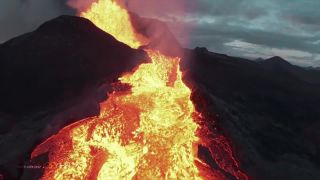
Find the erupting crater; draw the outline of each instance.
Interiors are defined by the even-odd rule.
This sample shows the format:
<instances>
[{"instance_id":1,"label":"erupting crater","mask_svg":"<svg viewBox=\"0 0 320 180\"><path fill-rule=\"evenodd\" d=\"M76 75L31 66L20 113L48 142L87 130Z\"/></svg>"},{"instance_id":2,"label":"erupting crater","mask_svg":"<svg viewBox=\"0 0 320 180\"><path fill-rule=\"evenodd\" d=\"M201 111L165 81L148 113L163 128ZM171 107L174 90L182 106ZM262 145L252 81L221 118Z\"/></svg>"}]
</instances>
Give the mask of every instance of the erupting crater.
<instances>
[{"instance_id":1,"label":"erupting crater","mask_svg":"<svg viewBox=\"0 0 320 180\"><path fill-rule=\"evenodd\" d=\"M125 74L119 78L121 84L130 87L124 90L118 90L111 93L106 101L100 104L100 115L78 121L64 128L41 144L36 147L32 153L31 159L48 152L49 161L41 179L223 179L223 175L219 176L212 169L198 158L198 146L202 144L208 147L209 140L197 136L199 129L199 125L194 121L200 117L190 99L191 91L182 81L182 73L179 66L180 58L167 56L154 49L144 49L152 61L150 63L142 64L132 72ZM149 40L142 35L136 32L131 23L128 11L113 0L99 0L92 4L90 8L79 15L90 20L99 28L112 35L118 40L133 48L138 48L147 44ZM220 168L233 175L238 179L248 179L245 175L232 169L221 160ZM226 160L237 167L237 163L232 157L232 153L227 152L228 158L233 160ZM228 143L222 142L221 148L230 150Z\"/></svg>"}]
</instances>

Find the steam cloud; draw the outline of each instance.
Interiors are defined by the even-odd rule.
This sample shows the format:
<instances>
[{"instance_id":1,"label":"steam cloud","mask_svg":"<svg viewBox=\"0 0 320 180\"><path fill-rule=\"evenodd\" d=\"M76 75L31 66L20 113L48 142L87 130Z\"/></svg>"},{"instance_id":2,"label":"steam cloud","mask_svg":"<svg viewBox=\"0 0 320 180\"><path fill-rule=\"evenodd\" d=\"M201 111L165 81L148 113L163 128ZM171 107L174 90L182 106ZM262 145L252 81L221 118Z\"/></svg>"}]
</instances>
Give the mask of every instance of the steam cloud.
<instances>
[{"instance_id":1,"label":"steam cloud","mask_svg":"<svg viewBox=\"0 0 320 180\"><path fill-rule=\"evenodd\" d=\"M118 4L124 7L126 7L129 11L139 15L139 16L144 17L156 19L160 20L166 23L169 27L169 30L166 25L158 22L149 23L148 21L139 20L133 22L136 28L146 30L142 34L148 37L152 42L151 47L159 50L163 52L168 52L169 55L175 55L180 54L180 47L179 42L183 47L188 45L189 33L190 29L186 25L186 23L182 22L180 18L183 17L186 11L186 7L187 1L183 0L161 0L163 1L155 0L117 0ZM76 9L78 13L85 10L89 8L91 4L98 0L69 0L68 5L72 8ZM167 33L171 31L173 35L171 33ZM179 43L176 40L177 39Z\"/></svg>"},{"instance_id":2,"label":"steam cloud","mask_svg":"<svg viewBox=\"0 0 320 180\"><path fill-rule=\"evenodd\" d=\"M174 35L183 46L188 46L189 42L189 34L191 30L191 26L188 25L188 23L184 22L181 18L186 16L186 12L191 8L196 6L196 2L191 2L184 0L147 0L149 1L143 0L128 0L127 5L129 10L138 14L143 17L147 17L161 20L167 24Z\"/></svg>"},{"instance_id":3,"label":"steam cloud","mask_svg":"<svg viewBox=\"0 0 320 180\"><path fill-rule=\"evenodd\" d=\"M71 8L75 9L79 12L81 12L85 10L90 7L90 5L94 2L98 0L68 0L67 3Z\"/></svg>"}]
</instances>

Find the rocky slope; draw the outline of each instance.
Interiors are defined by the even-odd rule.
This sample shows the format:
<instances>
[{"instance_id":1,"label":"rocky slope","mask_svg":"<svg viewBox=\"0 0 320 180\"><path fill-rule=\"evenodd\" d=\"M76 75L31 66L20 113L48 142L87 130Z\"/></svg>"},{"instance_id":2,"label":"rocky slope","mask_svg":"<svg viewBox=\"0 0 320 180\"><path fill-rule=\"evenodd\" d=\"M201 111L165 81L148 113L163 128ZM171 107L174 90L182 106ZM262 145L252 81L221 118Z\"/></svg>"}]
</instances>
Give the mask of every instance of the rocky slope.
<instances>
[{"instance_id":1,"label":"rocky slope","mask_svg":"<svg viewBox=\"0 0 320 180\"><path fill-rule=\"evenodd\" d=\"M97 114L99 110L99 103L106 98L108 92L112 92L111 83L116 83L117 78L123 73L130 71L139 64L149 61L143 50L135 50L119 42L111 36L102 31L89 21L83 18L68 16L62 16L43 24L36 31L15 38L0 45L0 144L0 174L9 179L15 179L21 176L26 169L22 167L28 159L31 152L34 147L66 125L83 118Z\"/></svg>"},{"instance_id":2,"label":"rocky slope","mask_svg":"<svg viewBox=\"0 0 320 180\"><path fill-rule=\"evenodd\" d=\"M216 121L219 130L230 138L242 166L252 179L311 179L316 179L320 177L320 156L319 149L320 135L318 130L320 126L320 83L315 83L320 80L319 72L310 74L302 68L294 66L282 59L274 58L261 63L214 53L208 51L204 48L198 48L187 52L187 57L184 62L186 72L186 80L191 82L195 88L194 99L198 104L199 110ZM301 72L309 75L301 77ZM310 82L310 79L318 80Z\"/></svg>"},{"instance_id":3,"label":"rocky slope","mask_svg":"<svg viewBox=\"0 0 320 180\"><path fill-rule=\"evenodd\" d=\"M113 37L97 28L90 21L83 18L68 16L62 16L40 26L36 31L15 38L5 43L0 46L0 94L1 98L0 105L0 109L7 112L22 113L24 114L31 111L38 111L40 107L43 108L58 103L62 100L73 96L80 92L90 84L96 83L104 78L119 75L119 73L130 70L138 64L142 63L146 57L143 51L134 50L123 44L116 41Z\"/></svg>"}]
</instances>

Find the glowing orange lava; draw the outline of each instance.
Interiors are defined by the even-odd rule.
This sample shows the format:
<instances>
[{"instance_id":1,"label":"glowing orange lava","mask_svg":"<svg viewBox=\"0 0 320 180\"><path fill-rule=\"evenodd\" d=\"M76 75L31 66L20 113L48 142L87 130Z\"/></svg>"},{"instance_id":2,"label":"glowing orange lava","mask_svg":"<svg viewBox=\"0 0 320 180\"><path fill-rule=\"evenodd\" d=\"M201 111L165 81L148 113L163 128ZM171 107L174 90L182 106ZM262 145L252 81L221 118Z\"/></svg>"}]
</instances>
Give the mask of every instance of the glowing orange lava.
<instances>
[{"instance_id":1,"label":"glowing orange lava","mask_svg":"<svg viewBox=\"0 0 320 180\"><path fill-rule=\"evenodd\" d=\"M122 42L135 49L139 47L148 43L148 39L136 32L131 23L129 14L127 10L123 8L118 4L116 0L100 0L93 3L88 11L82 13L79 15L88 19L93 22L96 26L108 33L114 36L117 40Z\"/></svg>"},{"instance_id":2,"label":"glowing orange lava","mask_svg":"<svg viewBox=\"0 0 320 180\"><path fill-rule=\"evenodd\" d=\"M140 65L134 72L126 74L120 78L121 83L128 84L132 87L131 90L113 92L105 102L101 103L100 115L79 121L64 128L57 134L51 137L37 147L32 154L32 158L49 151L49 163L41 179L174 179L202 179L196 164L197 143L198 139L195 134L198 126L193 120L195 109L190 99L191 91L182 81L182 74L179 67L180 58L167 57L154 50L145 50L153 62ZM100 28L122 42L133 48L146 44L147 40L142 36L136 33L131 24L127 10L118 5L116 1L110 0L100 0L92 4L91 8L80 15L89 19Z\"/></svg>"}]
</instances>

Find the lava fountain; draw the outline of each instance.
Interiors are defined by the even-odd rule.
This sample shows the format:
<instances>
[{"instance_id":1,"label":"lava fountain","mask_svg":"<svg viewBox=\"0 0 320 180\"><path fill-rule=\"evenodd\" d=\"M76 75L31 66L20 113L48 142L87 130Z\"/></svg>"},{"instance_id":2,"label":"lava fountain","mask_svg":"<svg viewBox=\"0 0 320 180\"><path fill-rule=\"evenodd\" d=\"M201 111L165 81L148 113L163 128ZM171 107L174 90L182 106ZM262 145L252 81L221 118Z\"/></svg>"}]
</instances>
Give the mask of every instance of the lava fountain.
<instances>
[{"instance_id":1,"label":"lava fountain","mask_svg":"<svg viewBox=\"0 0 320 180\"><path fill-rule=\"evenodd\" d=\"M190 99L191 91L183 82L179 65L180 57L169 57L162 54L158 50L144 49L152 61L150 63L142 64L132 72L126 74L119 78L121 84L125 84L130 86L128 90L115 91L109 95L108 99L100 104L100 115L78 121L64 128L35 148L31 155L31 159L48 152L49 162L44 171L42 179L203 179L206 175L199 169L201 162L197 157L197 148L200 140L196 135L198 125L194 120L197 115L194 105ZM80 15L90 20L99 28L112 35L118 40L133 48L138 48L148 43L148 39L135 31L131 23L128 11L113 0L99 0L92 4L88 10L84 11Z\"/></svg>"}]
</instances>

